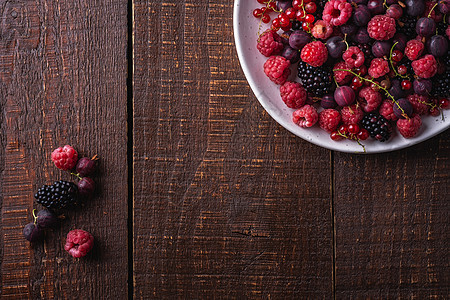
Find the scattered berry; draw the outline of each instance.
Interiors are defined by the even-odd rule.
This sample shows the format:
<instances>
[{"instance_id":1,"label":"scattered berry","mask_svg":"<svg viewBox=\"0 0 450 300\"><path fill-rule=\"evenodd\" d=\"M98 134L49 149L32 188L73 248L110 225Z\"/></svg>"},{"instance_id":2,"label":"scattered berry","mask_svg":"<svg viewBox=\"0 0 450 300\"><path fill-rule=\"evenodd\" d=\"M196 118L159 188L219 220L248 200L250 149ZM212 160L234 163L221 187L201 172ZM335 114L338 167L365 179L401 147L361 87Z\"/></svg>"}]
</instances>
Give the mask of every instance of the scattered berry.
<instances>
[{"instance_id":1,"label":"scattered berry","mask_svg":"<svg viewBox=\"0 0 450 300\"><path fill-rule=\"evenodd\" d=\"M359 92L359 96L358 101L362 107L365 112L371 112L377 109L378 108L382 101L382 97L380 93L376 91L375 91L370 87L365 87Z\"/></svg>"},{"instance_id":2,"label":"scattered berry","mask_svg":"<svg viewBox=\"0 0 450 300\"><path fill-rule=\"evenodd\" d=\"M36 218L36 225L41 228L54 228L59 222L59 221L56 215L52 212L46 209L45 209L38 212Z\"/></svg>"},{"instance_id":3,"label":"scattered berry","mask_svg":"<svg viewBox=\"0 0 450 300\"><path fill-rule=\"evenodd\" d=\"M384 15L375 15L369 22L367 28L370 37L377 40L389 40L395 35L396 31L396 26L395 19Z\"/></svg>"},{"instance_id":4,"label":"scattered berry","mask_svg":"<svg viewBox=\"0 0 450 300\"><path fill-rule=\"evenodd\" d=\"M360 106L356 105L352 105L350 106L346 106L341 109L341 115L342 121L345 125L354 124L358 124L362 119L364 115L364 113Z\"/></svg>"},{"instance_id":5,"label":"scattered berry","mask_svg":"<svg viewBox=\"0 0 450 300\"><path fill-rule=\"evenodd\" d=\"M372 60L370 66L368 70L369 75L373 77L374 78L378 78L383 76L389 73L389 65L387 61L381 58L376 58Z\"/></svg>"},{"instance_id":6,"label":"scattered berry","mask_svg":"<svg viewBox=\"0 0 450 300\"><path fill-rule=\"evenodd\" d=\"M91 160L91 158L84 157L79 160L76 166L76 172L81 176L87 176L92 174L95 172L97 165L97 160L98 160L97 156L94 156Z\"/></svg>"},{"instance_id":7,"label":"scattered berry","mask_svg":"<svg viewBox=\"0 0 450 300\"><path fill-rule=\"evenodd\" d=\"M322 17L324 21L334 26L339 26L344 24L350 19L352 12L352 5L344 0L330 0L325 4Z\"/></svg>"},{"instance_id":8,"label":"scattered berry","mask_svg":"<svg viewBox=\"0 0 450 300\"><path fill-rule=\"evenodd\" d=\"M60 209L73 206L77 204L77 196L78 192L77 187L74 183L61 180L56 182L52 185L49 186L45 185L38 190L34 197L36 198L38 203L50 209Z\"/></svg>"},{"instance_id":9,"label":"scattered berry","mask_svg":"<svg viewBox=\"0 0 450 300\"><path fill-rule=\"evenodd\" d=\"M318 20L314 25L314 26L311 31L311 33L315 38L320 39L326 39L330 37L333 32L333 27L328 23L322 20Z\"/></svg>"},{"instance_id":10,"label":"scattered berry","mask_svg":"<svg viewBox=\"0 0 450 300\"><path fill-rule=\"evenodd\" d=\"M355 68L360 67L364 62L364 58L365 60L364 54L358 47L354 46L352 46L344 52L343 56L342 56L344 60L350 68Z\"/></svg>"},{"instance_id":11,"label":"scattered berry","mask_svg":"<svg viewBox=\"0 0 450 300\"><path fill-rule=\"evenodd\" d=\"M412 61L416 60L422 54L425 47L425 46L420 40L416 40L414 39L407 42L405 50L405 55Z\"/></svg>"},{"instance_id":12,"label":"scattered berry","mask_svg":"<svg viewBox=\"0 0 450 300\"><path fill-rule=\"evenodd\" d=\"M70 255L76 258L84 257L90 251L91 251L94 245L94 237L89 233L80 229L76 229L69 232L67 236L66 242L64 248Z\"/></svg>"},{"instance_id":13,"label":"scattered berry","mask_svg":"<svg viewBox=\"0 0 450 300\"><path fill-rule=\"evenodd\" d=\"M275 31L271 30L267 30L258 38L257 48L261 54L262 54L267 57L279 54L283 48L283 43L281 42L281 38Z\"/></svg>"},{"instance_id":14,"label":"scattered berry","mask_svg":"<svg viewBox=\"0 0 450 300\"><path fill-rule=\"evenodd\" d=\"M423 95L413 94L406 97L412 106L415 113L419 115L424 115L428 113L429 106L427 105L429 102L428 97Z\"/></svg>"},{"instance_id":15,"label":"scattered berry","mask_svg":"<svg viewBox=\"0 0 450 300\"><path fill-rule=\"evenodd\" d=\"M264 66L264 70L265 74L269 77L270 80L279 85L281 85L285 83L290 74L290 68L289 70L290 63L288 60L281 56L272 56L265 62Z\"/></svg>"},{"instance_id":16,"label":"scattered berry","mask_svg":"<svg viewBox=\"0 0 450 300\"><path fill-rule=\"evenodd\" d=\"M392 102L388 100L384 100L381 104L379 108L379 112L382 116L388 120L393 121L399 120L398 119L398 118L394 113L393 108L393 104Z\"/></svg>"},{"instance_id":17,"label":"scattered berry","mask_svg":"<svg viewBox=\"0 0 450 300\"><path fill-rule=\"evenodd\" d=\"M83 197L90 198L94 194L95 188L95 183L91 178L87 177L83 177L78 183L77 185L78 191L80 196L85 196Z\"/></svg>"},{"instance_id":18,"label":"scattered berry","mask_svg":"<svg viewBox=\"0 0 450 300\"><path fill-rule=\"evenodd\" d=\"M326 109L319 113L319 126L324 130L330 133L334 131L338 126L341 120L341 117L340 112L334 109Z\"/></svg>"},{"instance_id":19,"label":"scattered berry","mask_svg":"<svg viewBox=\"0 0 450 300\"><path fill-rule=\"evenodd\" d=\"M65 145L67 146L57 148L52 152L51 157L52 160L56 166L58 168L62 170L70 170L74 168L77 162L78 158L78 154L76 150L71 146L69 145Z\"/></svg>"},{"instance_id":20,"label":"scattered berry","mask_svg":"<svg viewBox=\"0 0 450 300\"><path fill-rule=\"evenodd\" d=\"M372 112L364 116L361 122L362 127L368 131L371 137L376 139L381 142L385 142L389 139L391 134L392 128L388 120L387 120L382 116L375 112Z\"/></svg>"},{"instance_id":21,"label":"scattered berry","mask_svg":"<svg viewBox=\"0 0 450 300\"><path fill-rule=\"evenodd\" d=\"M428 54L423 57L423 58L416 60L412 62L412 66L415 74L420 77L423 78L430 78L432 77L436 74L437 70L437 64L435 59L434 56Z\"/></svg>"},{"instance_id":22,"label":"scattered berry","mask_svg":"<svg viewBox=\"0 0 450 300\"><path fill-rule=\"evenodd\" d=\"M35 243L33 242L37 242L43 239L44 235L44 233L37 225L33 223L29 223L24 227L23 234L25 238L26 239L30 242Z\"/></svg>"},{"instance_id":23,"label":"scattered berry","mask_svg":"<svg viewBox=\"0 0 450 300\"><path fill-rule=\"evenodd\" d=\"M325 68L321 67L313 67L306 63L300 60L298 64L298 75L304 88L310 93L314 94L316 96L321 97L326 94L330 93L331 89L331 74L329 70Z\"/></svg>"}]
</instances>

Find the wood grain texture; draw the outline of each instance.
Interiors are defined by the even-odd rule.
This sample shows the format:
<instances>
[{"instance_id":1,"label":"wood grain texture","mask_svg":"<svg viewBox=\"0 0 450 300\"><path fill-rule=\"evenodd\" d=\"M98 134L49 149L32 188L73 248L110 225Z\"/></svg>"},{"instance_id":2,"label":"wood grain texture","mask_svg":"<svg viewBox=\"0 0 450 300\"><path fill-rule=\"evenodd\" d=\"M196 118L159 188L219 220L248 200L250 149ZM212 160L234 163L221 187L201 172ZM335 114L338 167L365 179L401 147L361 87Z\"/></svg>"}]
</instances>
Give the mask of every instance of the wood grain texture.
<instances>
[{"instance_id":1,"label":"wood grain texture","mask_svg":"<svg viewBox=\"0 0 450 300\"><path fill-rule=\"evenodd\" d=\"M449 177L450 163L450 135L448 131L428 141L405 150L385 154L361 156L337 153L335 157L335 210L336 232L336 299L448 299L450 283L450 237L449 233L450 207Z\"/></svg>"},{"instance_id":2,"label":"wood grain texture","mask_svg":"<svg viewBox=\"0 0 450 300\"><path fill-rule=\"evenodd\" d=\"M332 237L330 152L296 138L276 124L265 112L250 91L237 60L232 32L232 1L168 1L134 1L134 170L133 175L134 298L178 299L231 298L278 299L308 297L316 299L332 297Z\"/></svg>"},{"instance_id":3,"label":"wood grain texture","mask_svg":"<svg viewBox=\"0 0 450 300\"><path fill-rule=\"evenodd\" d=\"M70 298L89 299L123 299L127 297L127 203L126 64L127 4L124 0L86 1L61 1L38 0L34 1L0 1L1 22L0 29L0 97L2 113L1 117L0 176L1 187L0 264L1 271L0 292L2 299L66 299ZM45 243L39 243L32 246L22 237L23 226L32 221L32 209L37 206L34 202L33 194L42 184L50 184L59 179L70 179L69 175L56 169L50 159L50 152L57 147L69 143L77 148L81 155L97 154L101 157L99 173L97 179L99 195L79 209L68 212L62 226L47 235ZM73 259L63 249L66 233L73 228L81 228L89 231L96 237L96 246L91 254L83 259Z\"/></svg>"}]
</instances>

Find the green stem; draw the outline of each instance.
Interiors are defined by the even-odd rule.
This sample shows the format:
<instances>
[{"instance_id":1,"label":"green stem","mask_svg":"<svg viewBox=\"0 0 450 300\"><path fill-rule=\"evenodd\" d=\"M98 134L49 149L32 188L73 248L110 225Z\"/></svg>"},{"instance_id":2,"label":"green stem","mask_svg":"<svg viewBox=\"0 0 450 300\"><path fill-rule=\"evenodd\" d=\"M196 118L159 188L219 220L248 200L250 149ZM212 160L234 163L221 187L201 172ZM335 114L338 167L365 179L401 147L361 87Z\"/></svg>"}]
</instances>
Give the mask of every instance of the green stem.
<instances>
[{"instance_id":1,"label":"green stem","mask_svg":"<svg viewBox=\"0 0 450 300\"><path fill-rule=\"evenodd\" d=\"M406 75L402 75L398 73L396 68L394 67L392 59L392 55L394 48L398 42L395 42L391 48L390 51L389 60L391 67L395 74L395 75L400 77L404 79L408 79L410 78Z\"/></svg>"},{"instance_id":2,"label":"green stem","mask_svg":"<svg viewBox=\"0 0 450 300\"><path fill-rule=\"evenodd\" d=\"M80 181L82 178L80 175L81 174L71 172L70 174L77 177Z\"/></svg>"},{"instance_id":3,"label":"green stem","mask_svg":"<svg viewBox=\"0 0 450 300\"><path fill-rule=\"evenodd\" d=\"M37 217L35 213L36 209L33 209L32 214L34 218L34 223L35 225L37 221Z\"/></svg>"},{"instance_id":4,"label":"green stem","mask_svg":"<svg viewBox=\"0 0 450 300\"><path fill-rule=\"evenodd\" d=\"M427 17L428 18L430 18L431 14L434 9L439 3L439 0L431 9Z\"/></svg>"}]
</instances>

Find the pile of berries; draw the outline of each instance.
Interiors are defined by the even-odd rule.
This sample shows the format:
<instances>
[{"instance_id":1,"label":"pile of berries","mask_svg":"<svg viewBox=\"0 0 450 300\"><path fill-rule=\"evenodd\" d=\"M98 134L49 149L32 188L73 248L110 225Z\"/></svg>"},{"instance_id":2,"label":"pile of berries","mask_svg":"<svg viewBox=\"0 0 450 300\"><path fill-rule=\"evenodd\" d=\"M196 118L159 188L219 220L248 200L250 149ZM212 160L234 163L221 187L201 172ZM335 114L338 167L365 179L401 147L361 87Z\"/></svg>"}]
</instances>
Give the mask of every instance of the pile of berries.
<instances>
[{"instance_id":1,"label":"pile of berries","mask_svg":"<svg viewBox=\"0 0 450 300\"><path fill-rule=\"evenodd\" d=\"M332 140L351 139L359 142L371 137L381 142L389 141L395 127L404 138L414 137L420 130L423 118L427 115L436 116L449 107L450 87L450 53L449 48L450 26L450 0L331 0L327 1L305 0L256 0L264 6L255 9L252 14L264 23L270 23L270 28L258 35L257 48L262 55L268 57L264 65L264 71L268 78L280 87L281 98L293 112L293 122L304 128L316 125L329 133ZM292 77L292 65L297 65L298 81Z\"/></svg>"},{"instance_id":2,"label":"pile of berries","mask_svg":"<svg viewBox=\"0 0 450 300\"><path fill-rule=\"evenodd\" d=\"M33 211L34 221L26 225L23 232L26 239L31 242L37 242L43 239L45 230L49 228L55 227L59 220L55 212L63 209L72 208L82 203L82 199L88 199L92 197L95 191L95 182L91 177L95 172L97 168L97 155L92 158L84 157L78 160L78 153L71 145L67 145L56 149L51 153L51 158L57 168L69 172L78 178L77 184L68 181L60 180L51 185L45 185L38 189L37 193L35 194L36 202L47 208L40 211L35 216L35 210ZM68 233L65 249L74 257L81 257L87 254L93 248L93 239L92 235L85 231L77 229Z\"/></svg>"}]
</instances>

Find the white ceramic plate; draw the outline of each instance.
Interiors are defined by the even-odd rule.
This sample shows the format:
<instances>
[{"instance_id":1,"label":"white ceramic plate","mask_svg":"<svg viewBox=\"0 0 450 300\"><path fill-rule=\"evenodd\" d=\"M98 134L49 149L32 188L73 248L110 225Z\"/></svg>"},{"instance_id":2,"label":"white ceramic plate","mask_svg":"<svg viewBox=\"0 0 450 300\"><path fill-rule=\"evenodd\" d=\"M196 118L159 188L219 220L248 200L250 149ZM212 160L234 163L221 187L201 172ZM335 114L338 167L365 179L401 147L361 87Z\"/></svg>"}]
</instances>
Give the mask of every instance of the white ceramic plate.
<instances>
[{"instance_id":1,"label":"white ceramic plate","mask_svg":"<svg viewBox=\"0 0 450 300\"><path fill-rule=\"evenodd\" d=\"M348 140L334 141L330 139L329 134L322 130L316 124L313 128L307 129L301 128L292 122L292 114L294 110L287 107L281 99L279 93L279 87L268 79L263 72L263 65L267 58L260 54L256 47L256 43L259 24L259 20L252 16L252 11L260 5L255 0L235 0L233 21L235 41L240 62L245 75L254 93L261 104L270 115L282 126L294 134L314 144L333 150L355 153L363 153L363 148L354 141ZM440 133L449 128L450 124L450 110L444 110L444 121L441 115L437 117L427 116L422 117L423 124L421 130L414 138L408 139L403 138L396 130L389 141L382 143L370 138L366 141L362 141L366 149L366 153L376 153L392 151L408 147L428 139ZM297 75L296 67L294 64L290 80L297 80L296 73ZM269 25L263 24L260 32L263 32Z\"/></svg>"}]
</instances>

